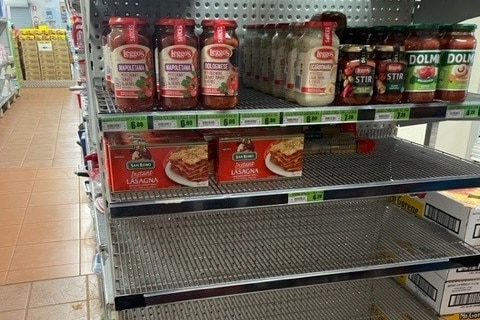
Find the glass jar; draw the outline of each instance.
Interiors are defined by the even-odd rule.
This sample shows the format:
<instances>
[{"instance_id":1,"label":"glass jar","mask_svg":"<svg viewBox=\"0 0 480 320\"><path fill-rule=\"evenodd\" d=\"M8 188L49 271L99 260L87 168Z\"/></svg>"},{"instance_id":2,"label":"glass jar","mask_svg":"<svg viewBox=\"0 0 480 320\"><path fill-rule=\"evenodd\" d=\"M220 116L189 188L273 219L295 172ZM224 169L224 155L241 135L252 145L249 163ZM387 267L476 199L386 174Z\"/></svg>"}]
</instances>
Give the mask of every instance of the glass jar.
<instances>
[{"instance_id":1,"label":"glass jar","mask_svg":"<svg viewBox=\"0 0 480 320\"><path fill-rule=\"evenodd\" d=\"M261 39L260 46L261 44L261 74L260 89L263 93L270 94L272 93L272 82L273 78L272 59L272 40L275 34L275 24L264 24L264 33Z\"/></svg>"},{"instance_id":2,"label":"glass jar","mask_svg":"<svg viewBox=\"0 0 480 320\"><path fill-rule=\"evenodd\" d=\"M476 41L474 33L476 28L475 24L455 24L440 27L444 32L440 40L440 47L441 51L439 72L439 76L437 84L436 98L441 100L458 102L462 102L466 99L468 92L468 88L474 57L476 45Z\"/></svg>"},{"instance_id":3,"label":"glass jar","mask_svg":"<svg viewBox=\"0 0 480 320\"><path fill-rule=\"evenodd\" d=\"M383 44L387 34L387 31L385 26L375 26L370 28L369 29L369 33L368 38L366 42L366 44L373 46L376 45L381 45Z\"/></svg>"},{"instance_id":4,"label":"glass jar","mask_svg":"<svg viewBox=\"0 0 480 320\"><path fill-rule=\"evenodd\" d=\"M153 59L151 49L151 36L147 30L147 20L142 18L122 17L110 18L109 23L111 27L110 40L110 44L112 63L112 78L115 88L115 102L120 109L127 112L131 112L152 110L154 101L154 74Z\"/></svg>"},{"instance_id":5,"label":"glass jar","mask_svg":"<svg viewBox=\"0 0 480 320\"><path fill-rule=\"evenodd\" d=\"M405 26L390 26L386 29L387 34L384 40L384 44L387 45L393 45L404 46L407 35L407 30Z\"/></svg>"},{"instance_id":6,"label":"glass jar","mask_svg":"<svg viewBox=\"0 0 480 320\"><path fill-rule=\"evenodd\" d=\"M234 20L202 20L203 32L200 38L201 56L201 92L202 106L207 109L232 109L238 104L238 92L239 76L236 57L239 44L239 41L235 31L237 24Z\"/></svg>"},{"instance_id":7,"label":"glass jar","mask_svg":"<svg viewBox=\"0 0 480 320\"><path fill-rule=\"evenodd\" d=\"M163 110L181 110L192 109L196 107L198 102L199 76L198 47L198 39L194 31L195 23L193 19L168 18L156 19L155 26L156 24L154 39L155 54L156 84L157 97Z\"/></svg>"},{"instance_id":8,"label":"glass jar","mask_svg":"<svg viewBox=\"0 0 480 320\"><path fill-rule=\"evenodd\" d=\"M244 86L249 88L253 87L253 66L252 62L253 48L253 40L256 36L255 25L247 25L245 35L243 39L242 50L242 66L241 70L242 76L242 82Z\"/></svg>"},{"instance_id":9,"label":"glass jar","mask_svg":"<svg viewBox=\"0 0 480 320\"><path fill-rule=\"evenodd\" d=\"M375 75L375 61L371 58L372 52L372 47L365 45L346 45L342 47L342 56L338 66L337 91L339 94L337 97L337 104L344 105L357 105L368 104L372 99Z\"/></svg>"},{"instance_id":10,"label":"glass jar","mask_svg":"<svg viewBox=\"0 0 480 320\"><path fill-rule=\"evenodd\" d=\"M438 74L438 68L440 60L440 42L438 36L438 26L426 24L414 24L407 27L409 33L405 43L406 58L408 63L406 76L404 100L413 103L421 103L430 102L434 100Z\"/></svg>"},{"instance_id":11,"label":"glass jar","mask_svg":"<svg viewBox=\"0 0 480 320\"><path fill-rule=\"evenodd\" d=\"M297 103L302 106L322 106L327 105L333 102L335 95L335 86L337 71L339 40L335 32L335 22L319 21L310 21L305 23L304 34L297 40L297 65L295 87L295 98Z\"/></svg>"},{"instance_id":12,"label":"glass jar","mask_svg":"<svg viewBox=\"0 0 480 320\"><path fill-rule=\"evenodd\" d=\"M272 95L275 97L284 97L285 93L285 63L286 55L285 57L286 38L289 32L289 23L278 23L275 28L276 32L272 40L272 51L271 55L273 60L272 61L273 76L272 83Z\"/></svg>"},{"instance_id":13,"label":"glass jar","mask_svg":"<svg viewBox=\"0 0 480 320\"><path fill-rule=\"evenodd\" d=\"M376 70L374 92L373 100L378 103L398 103L401 101L404 90L405 75L407 64L404 58L405 54L404 47L387 45L374 46L374 58L376 65Z\"/></svg>"},{"instance_id":14,"label":"glass jar","mask_svg":"<svg viewBox=\"0 0 480 320\"><path fill-rule=\"evenodd\" d=\"M108 20L102 22L102 27L101 41L102 47L102 53L104 65L105 83L107 90L111 92L115 92L114 91L112 80L111 59L111 54L110 50L109 39L111 30Z\"/></svg>"},{"instance_id":15,"label":"glass jar","mask_svg":"<svg viewBox=\"0 0 480 320\"><path fill-rule=\"evenodd\" d=\"M261 44L261 39L264 33L263 25L258 23L255 27L255 35L252 40L252 61L251 59L252 67L252 76L253 80L252 87L257 90L260 90L261 75L262 71L261 61L262 57Z\"/></svg>"},{"instance_id":16,"label":"glass jar","mask_svg":"<svg viewBox=\"0 0 480 320\"><path fill-rule=\"evenodd\" d=\"M334 22L336 23L336 27L335 32L339 38L340 38L345 29L347 25L347 18L345 14L341 12L337 11L325 11L321 13L313 15L310 20L313 21L317 20L318 21L327 21Z\"/></svg>"},{"instance_id":17,"label":"glass jar","mask_svg":"<svg viewBox=\"0 0 480 320\"><path fill-rule=\"evenodd\" d=\"M285 63L286 82L285 85L285 94L284 96L287 101L295 102L295 69L297 54L297 49L296 45L298 40L300 37L303 30L304 23L300 22L293 22L289 24L289 33L286 38L285 53L286 58Z\"/></svg>"}]
</instances>

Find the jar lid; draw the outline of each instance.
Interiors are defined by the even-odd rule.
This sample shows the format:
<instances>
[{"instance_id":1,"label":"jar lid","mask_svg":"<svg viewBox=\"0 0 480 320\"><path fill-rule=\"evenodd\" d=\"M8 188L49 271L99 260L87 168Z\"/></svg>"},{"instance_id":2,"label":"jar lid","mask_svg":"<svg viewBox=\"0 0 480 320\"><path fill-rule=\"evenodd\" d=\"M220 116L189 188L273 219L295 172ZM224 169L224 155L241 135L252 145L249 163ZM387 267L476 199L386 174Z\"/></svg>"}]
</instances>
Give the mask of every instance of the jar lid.
<instances>
[{"instance_id":1,"label":"jar lid","mask_svg":"<svg viewBox=\"0 0 480 320\"><path fill-rule=\"evenodd\" d=\"M326 28L324 27L336 28L337 24L336 22L332 21L323 21L315 20L312 20L305 22L304 25L306 28Z\"/></svg>"},{"instance_id":2,"label":"jar lid","mask_svg":"<svg viewBox=\"0 0 480 320\"><path fill-rule=\"evenodd\" d=\"M389 32L396 33L394 32L400 33L404 33L406 31L407 27L403 25L394 25L392 26L388 26L387 29Z\"/></svg>"},{"instance_id":3,"label":"jar lid","mask_svg":"<svg viewBox=\"0 0 480 320\"><path fill-rule=\"evenodd\" d=\"M274 29L276 28L276 24L270 23L268 24L264 24L263 27L265 29Z\"/></svg>"},{"instance_id":4,"label":"jar lid","mask_svg":"<svg viewBox=\"0 0 480 320\"><path fill-rule=\"evenodd\" d=\"M276 29L283 29L281 30L286 29L284 30L288 29L290 24L288 23L277 23L275 26Z\"/></svg>"},{"instance_id":5,"label":"jar lid","mask_svg":"<svg viewBox=\"0 0 480 320\"><path fill-rule=\"evenodd\" d=\"M130 25L134 24L141 25L145 25L148 23L146 19L145 18L133 17L113 17L109 19L109 24L112 25Z\"/></svg>"},{"instance_id":6,"label":"jar lid","mask_svg":"<svg viewBox=\"0 0 480 320\"><path fill-rule=\"evenodd\" d=\"M155 25L166 26L182 25L189 26L195 26L195 22L193 19L173 18L160 18L155 21Z\"/></svg>"},{"instance_id":7,"label":"jar lid","mask_svg":"<svg viewBox=\"0 0 480 320\"><path fill-rule=\"evenodd\" d=\"M349 45L347 44L342 47L342 52L357 53L362 52L360 51L365 50L368 52L372 52L373 50L373 48L371 46L367 45L355 45L357 44Z\"/></svg>"},{"instance_id":8,"label":"jar lid","mask_svg":"<svg viewBox=\"0 0 480 320\"><path fill-rule=\"evenodd\" d=\"M204 19L201 24L203 27L207 27L222 26L236 28L237 26L237 24L235 20L223 19L217 19L219 20L213 19Z\"/></svg>"},{"instance_id":9,"label":"jar lid","mask_svg":"<svg viewBox=\"0 0 480 320\"><path fill-rule=\"evenodd\" d=\"M304 27L305 23L303 22L293 22L289 23L289 29L292 30L296 30Z\"/></svg>"},{"instance_id":10,"label":"jar lid","mask_svg":"<svg viewBox=\"0 0 480 320\"><path fill-rule=\"evenodd\" d=\"M441 25L440 28L441 31L475 31L477 27L477 25L475 24L449 24L445 25Z\"/></svg>"},{"instance_id":11,"label":"jar lid","mask_svg":"<svg viewBox=\"0 0 480 320\"><path fill-rule=\"evenodd\" d=\"M245 27L245 29L250 30L256 29L256 25L252 24L247 24Z\"/></svg>"},{"instance_id":12,"label":"jar lid","mask_svg":"<svg viewBox=\"0 0 480 320\"><path fill-rule=\"evenodd\" d=\"M399 51L405 51L405 47L403 46L385 45L375 45L374 47L374 51L390 52L394 52L398 48Z\"/></svg>"},{"instance_id":13,"label":"jar lid","mask_svg":"<svg viewBox=\"0 0 480 320\"><path fill-rule=\"evenodd\" d=\"M407 30L428 30L437 31L439 27L439 25L435 24L412 24L407 26Z\"/></svg>"},{"instance_id":14,"label":"jar lid","mask_svg":"<svg viewBox=\"0 0 480 320\"><path fill-rule=\"evenodd\" d=\"M387 30L387 26L374 26L370 28L370 31L375 32L385 32Z\"/></svg>"}]
</instances>

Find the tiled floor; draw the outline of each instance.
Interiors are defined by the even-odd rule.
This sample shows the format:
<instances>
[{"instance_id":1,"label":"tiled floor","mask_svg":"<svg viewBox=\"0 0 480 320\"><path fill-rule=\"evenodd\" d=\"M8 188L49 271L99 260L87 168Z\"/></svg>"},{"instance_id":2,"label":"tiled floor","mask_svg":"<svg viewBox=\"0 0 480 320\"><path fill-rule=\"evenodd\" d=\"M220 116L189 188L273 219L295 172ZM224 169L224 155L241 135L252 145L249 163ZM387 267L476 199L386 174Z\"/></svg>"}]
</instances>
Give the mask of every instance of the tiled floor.
<instances>
[{"instance_id":1,"label":"tiled floor","mask_svg":"<svg viewBox=\"0 0 480 320\"><path fill-rule=\"evenodd\" d=\"M94 234L89 205L82 185L84 180L75 176L74 171L81 162L81 148L76 144L78 127L81 117L75 95L65 88L25 88L18 99L0 120L0 320L101 319L97 277L91 270L95 247Z\"/></svg>"}]
</instances>

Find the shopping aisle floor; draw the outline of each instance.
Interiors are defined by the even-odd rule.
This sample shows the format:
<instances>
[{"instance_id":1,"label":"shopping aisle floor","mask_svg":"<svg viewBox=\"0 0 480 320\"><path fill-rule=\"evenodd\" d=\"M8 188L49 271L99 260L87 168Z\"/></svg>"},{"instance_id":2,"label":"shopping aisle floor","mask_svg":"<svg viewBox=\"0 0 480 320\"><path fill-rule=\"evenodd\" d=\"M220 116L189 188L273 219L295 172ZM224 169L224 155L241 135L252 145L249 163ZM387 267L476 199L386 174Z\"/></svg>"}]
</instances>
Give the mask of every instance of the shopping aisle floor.
<instances>
[{"instance_id":1,"label":"shopping aisle floor","mask_svg":"<svg viewBox=\"0 0 480 320\"><path fill-rule=\"evenodd\" d=\"M81 117L75 95L66 88L25 88L18 99L0 120L0 320L101 319L97 277L91 271L95 246L94 233L88 200L83 187L84 178L77 178L73 173L81 162L81 148L75 143L78 139L77 130Z\"/></svg>"}]
</instances>

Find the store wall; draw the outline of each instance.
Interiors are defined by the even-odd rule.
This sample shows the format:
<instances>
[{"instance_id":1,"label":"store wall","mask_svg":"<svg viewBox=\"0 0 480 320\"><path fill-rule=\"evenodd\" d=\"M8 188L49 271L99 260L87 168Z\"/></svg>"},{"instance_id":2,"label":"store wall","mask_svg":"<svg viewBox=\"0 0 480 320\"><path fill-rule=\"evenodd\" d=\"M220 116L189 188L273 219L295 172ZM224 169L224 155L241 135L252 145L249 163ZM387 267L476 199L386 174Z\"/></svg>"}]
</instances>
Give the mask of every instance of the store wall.
<instances>
[{"instance_id":1,"label":"store wall","mask_svg":"<svg viewBox=\"0 0 480 320\"><path fill-rule=\"evenodd\" d=\"M68 21L68 15L64 1L54 0L21 0L8 0L4 2L9 9L10 13L9 17L11 18L13 24L25 27L37 27L41 25L47 25L53 28L66 28ZM23 13L23 11L26 11L28 15L28 20ZM17 14L22 10L22 14Z\"/></svg>"}]
</instances>

